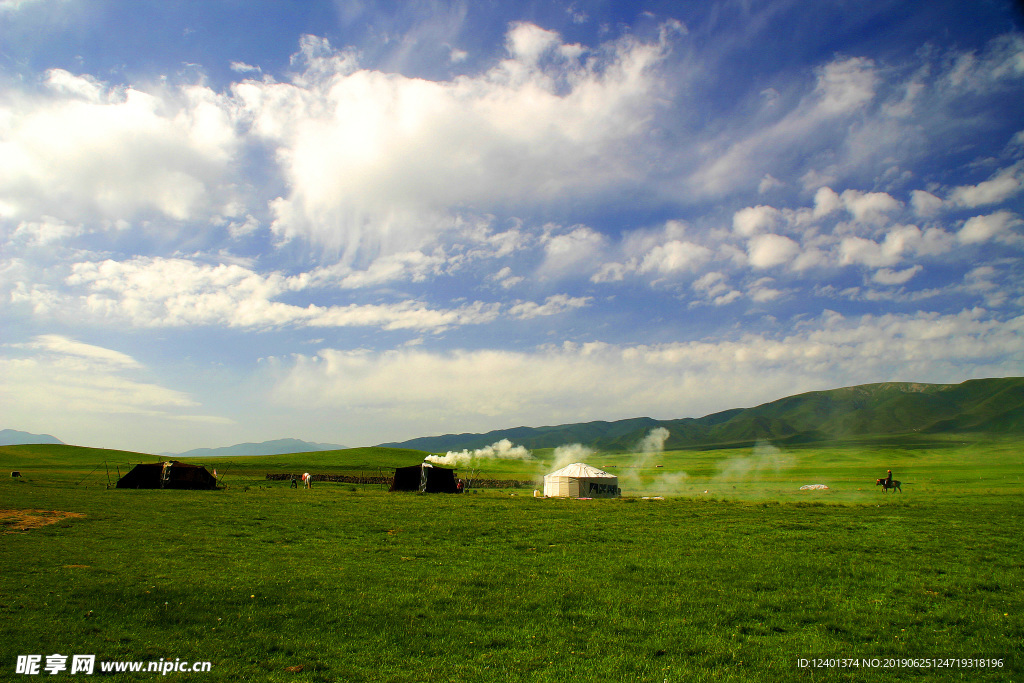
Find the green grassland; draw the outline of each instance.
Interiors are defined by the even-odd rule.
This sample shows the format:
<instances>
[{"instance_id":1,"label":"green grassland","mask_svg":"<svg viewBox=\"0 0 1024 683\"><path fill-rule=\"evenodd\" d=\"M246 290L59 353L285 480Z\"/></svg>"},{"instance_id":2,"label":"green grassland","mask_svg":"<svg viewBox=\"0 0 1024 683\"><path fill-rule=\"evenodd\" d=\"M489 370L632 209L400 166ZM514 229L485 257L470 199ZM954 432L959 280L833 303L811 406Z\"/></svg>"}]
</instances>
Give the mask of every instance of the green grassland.
<instances>
[{"instance_id":1,"label":"green grassland","mask_svg":"<svg viewBox=\"0 0 1024 683\"><path fill-rule=\"evenodd\" d=\"M419 462L423 452L380 448L198 461L217 470L228 487L217 492L107 489L107 471L124 474L129 463L154 461L150 455L63 446L0 446L0 510L63 510L85 516L0 536L0 679L13 679L18 654L95 654L98 660L211 660L211 673L169 674L167 680L284 681L868 681L915 680L1014 681L1024 677L1024 443L1010 438L980 440L978 435L881 439L828 446L597 454L586 461L618 475L626 497L618 500L544 500L526 489L451 495L389 494L374 486L322 483L307 491L263 479L267 472L366 473ZM798 668L798 658L939 658L1000 658L1002 668L946 669L902 667ZM537 450L534 461L485 461L476 476L538 480L551 465L552 450ZM873 484L891 467L904 492L885 494ZM123 674L117 680L151 680L159 673ZM826 483L826 491L799 491L800 484Z\"/></svg>"}]
</instances>

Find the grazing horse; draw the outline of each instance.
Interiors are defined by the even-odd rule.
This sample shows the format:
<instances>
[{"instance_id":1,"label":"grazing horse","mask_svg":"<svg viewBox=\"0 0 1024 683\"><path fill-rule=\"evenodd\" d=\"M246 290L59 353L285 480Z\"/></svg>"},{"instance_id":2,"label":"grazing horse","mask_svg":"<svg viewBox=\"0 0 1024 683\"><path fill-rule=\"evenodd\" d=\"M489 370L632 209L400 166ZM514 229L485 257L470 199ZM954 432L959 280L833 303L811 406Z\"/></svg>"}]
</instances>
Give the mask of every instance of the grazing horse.
<instances>
[{"instance_id":1,"label":"grazing horse","mask_svg":"<svg viewBox=\"0 0 1024 683\"><path fill-rule=\"evenodd\" d=\"M883 493L889 488L893 488L901 493L901 482L898 480L893 480L887 485L885 478L876 479L876 485L880 485L883 486Z\"/></svg>"}]
</instances>

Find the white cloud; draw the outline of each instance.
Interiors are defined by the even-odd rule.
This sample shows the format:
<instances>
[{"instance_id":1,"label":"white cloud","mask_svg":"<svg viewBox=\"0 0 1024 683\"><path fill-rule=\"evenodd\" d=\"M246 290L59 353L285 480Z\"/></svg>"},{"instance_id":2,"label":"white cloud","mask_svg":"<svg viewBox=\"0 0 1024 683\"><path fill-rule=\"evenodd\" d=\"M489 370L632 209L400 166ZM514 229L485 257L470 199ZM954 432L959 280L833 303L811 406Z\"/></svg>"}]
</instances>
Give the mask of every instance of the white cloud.
<instances>
[{"instance_id":1,"label":"white cloud","mask_svg":"<svg viewBox=\"0 0 1024 683\"><path fill-rule=\"evenodd\" d=\"M948 200L953 205L971 208L983 205L1003 202L1024 190L1024 161L1000 171L994 175L991 179L975 185L963 186L956 187L949 193Z\"/></svg>"},{"instance_id":2,"label":"white cloud","mask_svg":"<svg viewBox=\"0 0 1024 683\"><path fill-rule=\"evenodd\" d=\"M782 217L780 211L770 206L759 205L755 207L747 207L735 213L733 217L733 228L736 233L746 237L750 237L760 232L773 230L780 222Z\"/></svg>"},{"instance_id":3,"label":"white cloud","mask_svg":"<svg viewBox=\"0 0 1024 683\"><path fill-rule=\"evenodd\" d=\"M920 217L928 217L936 215L942 207L943 203L942 199L928 192L920 190L912 190L911 204L916 215Z\"/></svg>"},{"instance_id":4,"label":"white cloud","mask_svg":"<svg viewBox=\"0 0 1024 683\"><path fill-rule=\"evenodd\" d=\"M28 348L51 353L68 358L73 358L102 365L119 368L137 368L142 367L136 360L125 354L109 349L80 342L61 335L49 334L36 336L32 343L19 345L23 348Z\"/></svg>"},{"instance_id":5,"label":"white cloud","mask_svg":"<svg viewBox=\"0 0 1024 683\"><path fill-rule=\"evenodd\" d=\"M710 303L717 306L727 305L742 296L741 292L729 286L725 280L725 276L722 273L713 271L705 274L693 282L692 288L698 292L702 292Z\"/></svg>"},{"instance_id":6,"label":"white cloud","mask_svg":"<svg viewBox=\"0 0 1024 683\"><path fill-rule=\"evenodd\" d=\"M901 285L907 282L923 269L921 265L917 265L897 272L888 268L883 268L879 270L872 276L872 280L880 284L889 285Z\"/></svg>"},{"instance_id":7,"label":"white cloud","mask_svg":"<svg viewBox=\"0 0 1024 683\"><path fill-rule=\"evenodd\" d=\"M756 268L764 269L781 265L793 260L800 253L800 246L793 240L785 236L774 234L762 234L754 236L748 243L748 255L750 264Z\"/></svg>"},{"instance_id":8,"label":"white cloud","mask_svg":"<svg viewBox=\"0 0 1024 683\"><path fill-rule=\"evenodd\" d=\"M760 303L764 303L776 300L784 296L786 292L771 286L775 281L771 278L761 278L750 285L748 289L748 295L753 302Z\"/></svg>"},{"instance_id":9,"label":"white cloud","mask_svg":"<svg viewBox=\"0 0 1024 683\"><path fill-rule=\"evenodd\" d=\"M953 247L953 237L939 228L930 228L923 232L917 226L907 225L893 227L881 242L854 236L844 237L839 244L840 263L844 265L859 264L871 267L885 267L892 266L913 255L923 255L927 256L945 253Z\"/></svg>"},{"instance_id":10,"label":"white cloud","mask_svg":"<svg viewBox=\"0 0 1024 683\"><path fill-rule=\"evenodd\" d=\"M521 276L516 276L514 275L511 267L506 266L493 275L487 278L500 284L503 289L510 289L523 282L525 278Z\"/></svg>"},{"instance_id":11,"label":"white cloud","mask_svg":"<svg viewBox=\"0 0 1024 683\"><path fill-rule=\"evenodd\" d=\"M48 317L60 309L63 304L62 296L47 286L34 283L30 285L23 281L16 281L10 289L10 303L17 305L27 304L35 315L42 317Z\"/></svg>"},{"instance_id":12,"label":"white cloud","mask_svg":"<svg viewBox=\"0 0 1024 683\"><path fill-rule=\"evenodd\" d=\"M1015 33L1008 33L991 40L980 55L974 52L963 52L956 55L953 64L942 77L942 87L954 91L960 91L972 94L989 92L1001 82L1008 79L1019 78L1024 74L1024 37Z\"/></svg>"},{"instance_id":13,"label":"white cloud","mask_svg":"<svg viewBox=\"0 0 1024 683\"><path fill-rule=\"evenodd\" d=\"M636 262L628 263L609 262L603 263L591 277L591 281L595 283L602 283L619 282L625 279L626 275L635 272L637 267Z\"/></svg>"},{"instance_id":14,"label":"white cloud","mask_svg":"<svg viewBox=\"0 0 1024 683\"><path fill-rule=\"evenodd\" d=\"M530 351L460 350L438 353L415 349L375 352L324 349L315 356L299 356L271 365L277 379L274 397L282 405L302 404L312 409L355 409L378 420L399 419L414 433L427 425L439 430L506 426L510 423L549 424L582 419L613 419L636 415L660 417L697 416L805 391L901 378L938 382L967 377L998 376L1016 373L1024 359L1024 317L1001 320L977 308L952 315L925 313L847 318L832 312L798 324L782 335L748 333L736 338L625 347L599 343L545 347Z\"/></svg>"},{"instance_id":15,"label":"white cloud","mask_svg":"<svg viewBox=\"0 0 1024 683\"><path fill-rule=\"evenodd\" d=\"M575 24L581 24L586 22L589 18L587 13L579 8L575 2L572 2L565 10Z\"/></svg>"},{"instance_id":16,"label":"white cloud","mask_svg":"<svg viewBox=\"0 0 1024 683\"><path fill-rule=\"evenodd\" d=\"M555 49L562 42L557 32L543 29L535 25L524 22L520 22L513 25L506 36L508 51L514 59L526 66L535 66L544 54Z\"/></svg>"},{"instance_id":17,"label":"white cloud","mask_svg":"<svg viewBox=\"0 0 1024 683\"><path fill-rule=\"evenodd\" d=\"M262 329L286 326L334 327L369 326L392 330L403 329L440 330L453 326L490 322L498 316L499 305L476 302L453 309L434 309L420 302L409 300L387 304L317 306L311 303L303 307L274 300L285 293L300 291L322 282L322 276L305 274L289 277L276 273L262 275L239 265L203 265L181 259L137 259L129 261L84 262L75 264L66 282L74 287L84 287L88 293L82 302L86 310L99 318L126 322L137 327L171 327L204 325Z\"/></svg>"},{"instance_id":18,"label":"white cloud","mask_svg":"<svg viewBox=\"0 0 1024 683\"><path fill-rule=\"evenodd\" d=\"M965 291L982 297L987 306L996 308L1004 306L1010 297L1015 294L1024 302L1024 286L1009 287L1001 286L997 282L1000 278L1000 272L992 266L980 266L973 269L964 276L964 286Z\"/></svg>"},{"instance_id":19,"label":"white cloud","mask_svg":"<svg viewBox=\"0 0 1024 683\"><path fill-rule=\"evenodd\" d=\"M549 233L543 237L545 259L539 270L546 275L557 275L584 270L589 271L606 244L606 238L600 233L586 226L574 226L569 233Z\"/></svg>"},{"instance_id":20,"label":"white cloud","mask_svg":"<svg viewBox=\"0 0 1024 683\"><path fill-rule=\"evenodd\" d=\"M20 9L36 4L42 4L48 2L54 2L58 4L68 0L0 0L0 12L14 12Z\"/></svg>"},{"instance_id":21,"label":"white cloud","mask_svg":"<svg viewBox=\"0 0 1024 683\"><path fill-rule=\"evenodd\" d=\"M1024 38L1017 32L991 39L980 55L961 51L919 50L911 60L887 63L864 56L836 57L813 70L813 84L794 83L785 97L775 87L761 91L771 96L769 102L755 107L747 99L730 115L719 117L716 135L696 138L693 153L680 150L677 163L687 175L685 184L691 196L703 198L765 190L776 185L764 182L767 176L788 184L799 178L808 192L839 182L896 186L914 176L918 163L942 152L952 152L962 141L976 137L980 120L1000 126L1007 111L996 102L996 96L1016 97L1024 71ZM1010 192L1011 179L1000 178L998 184L981 190ZM978 109L963 108L968 101L975 101Z\"/></svg>"},{"instance_id":22,"label":"white cloud","mask_svg":"<svg viewBox=\"0 0 1024 683\"><path fill-rule=\"evenodd\" d=\"M835 191L828 187L820 187L815 193L813 214L816 218L826 216L842 207L842 201L839 195Z\"/></svg>"},{"instance_id":23,"label":"white cloud","mask_svg":"<svg viewBox=\"0 0 1024 683\"><path fill-rule=\"evenodd\" d=\"M251 65L244 62L236 61L232 61L230 64L230 69L235 72L240 74L255 73L261 73L262 69L258 66Z\"/></svg>"},{"instance_id":24,"label":"white cloud","mask_svg":"<svg viewBox=\"0 0 1024 683\"><path fill-rule=\"evenodd\" d=\"M538 304L534 302L519 302L511 306L508 312L511 316L521 319L530 319L538 317L557 315L571 310L588 306L591 301L591 297L572 297L562 294L548 296L543 304Z\"/></svg>"},{"instance_id":25,"label":"white cloud","mask_svg":"<svg viewBox=\"0 0 1024 683\"><path fill-rule=\"evenodd\" d=\"M758 186L758 194L765 194L776 188L784 187L785 183L781 181L769 174L765 174Z\"/></svg>"},{"instance_id":26,"label":"white cloud","mask_svg":"<svg viewBox=\"0 0 1024 683\"><path fill-rule=\"evenodd\" d=\"M835 143L835 131L842 129L835 122L858 114L873 101L879 80L878 69L872 60L854 57L837 59L817 69L815 88L791 110L773 123L765 125L761 122L749 129L729 130L721 135L721 139L705 146L705 160L689 180L696 193L717 195L738 189L760 186L766 172L778 173L772 162L796 154L813 157L812 150ZM817 172L813 181L820 186L822 179Z\"/></svg>"},{"instance_id":27,"label":"white cloud","mask_svg":"<svg viewBox=\"0 0 1024 683\"><path fill-rule=\"evenodd\" d=\"M759 270L781 267L793 275L806 274L820 277L822 268L857 265L884 270L871 276L878 284L906 284L924 265L911 263L901 269L895 267L909 260L932 258L950 254L957 244L997 239L1009 243L1015 241L1019 217L1007 210L967 221L958 235L945 231L939 222L924 228L897 222L914 214L936 215L946 202L927 191L911 191L909 206L890 194L847 189L840 193L828 187L819 187L811 207L781 208L766 205L748 206L732 213L732 230L708 229L701 236L709 247L685 239L686 225L679 221L668 221L662 229L642 229L624 232L619 243L603 250L608 253L619 252L620 260L603 263L591 278L593 282L611 283L621 281L631 274L695 273L699 277L692 287L718 306L740 298L740 291L723 283L729 266ZM763 303L783 297L785 288L748 288L750 299Z\"/></svg>"},{"instance_id":28,"label":"white cloud","mask_svg":"<svg viewBox=\"0 0 1024 683\"><path fill-rule=\"evenodd\" d=\"M312 312L305 324L315 327L341 327L360 326L379 327L386 330L407 329L441 331L451 327L491 322L499 316L499 306L478 301L452 309L434 309L415 301L404 301L395 304L318 307L312 305L304 309Z\"/></svg>"},{"instance_id":29,"label":"white cloud","mask_svg":"<svg viewBox=\"0 0 1024 683\"><path fill-rule=\"evenodd\" d=\"M66 239L82 234L84 228L79 224L75 225L47 216L43 216L37 221L23 221L19 223L12 235L12 241L17 242L21 241L30 246L45 246L60 242Z\"/></svg>"},{"instance_id":30,"label":"white cloud","mask_svg":"<svg viewBox=\"0 0 1024 683\"><path fill-rule=\"evenodd\" d=\"M874 62L869 59L857 57L838 60L827 64L819 70L815 94L817 98L815 105L817 110L824 114L831 115L847 114L859 110L873 100L880 79Z\"/></svg>"},{"instance_id":31,"label":"white cloud","mask_svg":"<svg viewBox=\"0 0 1024 683\"><path fill-rule=\"evenodd\" d=\"M228 231L231 237L235 239L240 239L253 234L259 229L260 225L259 221L253 215L249 214L245 216L244 220L232 221L228 223Z\"/></svg>"},{"instance_id":32,"label":"white cloud","mask_svg":"<svg viewBox=\"0 0 1024 683\"><path fill-rule=\"evenodd\" d=\"M227 425L230 420L195 412L200 405L187 394L146 380L144 367L132 357L114 350L81 342L63 335L40 335L25 344L7 344L5 354L0 356L0 409L7 423L56 434L59 438L96 443L118 438L115 434L133 433L141 424L151 429L180 430L183 423ZM148 446L143 436L130 446L136 450ZM59 416L58 423L49 422L54 416Z\"/></svg>"},{"instance_id":33,"label":"white cloud","mask_svg":"<svg viewBox=\"0 0 1024 683\"><path fill-rule=\"evenodd\" d=\"M901 203L887 193L875 192L866 193L855 190L845 190L840 196L844 206L856 220L867 223L878 224L885 224L889 219L889 214L897 211L902 207Z\"/></svg>"},{"instance_id":34,"label":"white cloud","mask_svg":"<svg viewBox=\"0 0 1024 683\"><path fill-rule=\"evenodd\" d=\"M833 256L828 252L816 247L805 247L792 262L792 270L798 272L827 267L835 265Z\"/></svg>"},{"instance_id":35,"label":"white cloud","mask_svg":"<svg viewBox=\"0 0 1024 683\"><path fill-rule=\"evenodd\" d=\"M8 216L31 221L46 215L69 223L106 219L131 219L154 212L176 221L214 213L230 197L229 168L239 143L227 100L206 87L192 86L148 92L132 88L112 88L89 76L77 76L60 69L50 69L45 80L50 95L29 95L9 90L0 107L0 200Z\"/></svg>"},{"instance_id":36,"label":"white cloud","mask_svg":"<svg viewBox=\"0 0 1024 683\"><path fill-rule=\"evenodd\" d=\"M625 232L616 248L621 261L603 263L591 277L591 282L621 282L626 276L638 273L659 276L672 276L696 271L715 256L710 248L683 238L687 230L686 224L678 220L668 220L662 225L654 229L645 228Z\"/></svg>"},{"instance_id":37,"label":"white cloud","mask_svg":"<svg viewBox=\"0 0 1024 683\"><path fill-rule=\"evenodd\" d=\"M438 274L446 263L447 259L443 251L439 249L430 254L419 251L412 251L382 255L376 259L364 270L356 270L345 267L319 269L313 272L312 277L342 288L354 289L371 287L394 281L405 280L416 282L423 281L429 276Z\"/></svg>"},{"instance_id":38,"label":"white cloud","mask_svg":"<svg viewBox=\"0 0 1024 683\"><path fill-rule=\"evenodd\" d=\"M597 200L642 176L644 133L658 103L656 70L669 50L668 36L652 44L626 38L607 44L587 61L555 33L523 22L512 27L508 35L509 56L482 74L439 82L357 68L355 54L334 52L323 38L304 37L299 62L306 67L290 84L250 80L232 87L255 132L273 143L290 192L273 203L274 229L282 238L305 237L349 251L366 248L373 252L405 247L451 225L450 206L486 207L497 202L544 203L582 196Z\"/></svg>"},{"instance_id":39,"label":"white cloud","mask_svg":"<svg viewBox=\"0 0 1024 683\"><path fill-rule=\"evenodd\" d=\"M957 235L958 241L963 244L973 244L985 242L1011 234L1012 229L1024 224L1020 217L1009 211L1002 210L988 215L976 216L967 220Z\"/></svg>"},{"instance_id":40,"label":"white cloud","mask_svg":"<svg viewBox=\"0 0 1024 683\"><path fill-rule=\"evenodd\" d=\"M902 258L904 242L900 240L891 240L887 239L881 243L859 237L845 237L840 244L840 263L844 265L859 264L875 267L889 266L899 262Z\"/></svg>"},{"instance_id":41,"label":"white cloud","mask_svg":"<svg viewBox=\"0 0 1024 683\"><path fill-rule=\"evenodd\" d=\"M662 274L668 274L692 270L710 258L712 252L707 248L689 241L672 240L654 247L642 258L638 271L644 273L656 272Z\"/></svg>"}]
</instances>

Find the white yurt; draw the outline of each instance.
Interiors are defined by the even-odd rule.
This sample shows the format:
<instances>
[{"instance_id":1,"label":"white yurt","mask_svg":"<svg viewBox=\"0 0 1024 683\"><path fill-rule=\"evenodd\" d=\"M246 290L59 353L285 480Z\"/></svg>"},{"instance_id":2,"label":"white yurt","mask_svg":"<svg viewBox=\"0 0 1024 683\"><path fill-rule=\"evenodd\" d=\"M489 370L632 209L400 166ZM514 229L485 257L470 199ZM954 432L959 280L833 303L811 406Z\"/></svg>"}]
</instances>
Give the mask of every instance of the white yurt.
<instances>
[{"instance_id":1,"label":"white yurt","mask_svg":"<svg viewBox=\"0 0 1024 683\"><path fill-rule=\"evenodd\" d=\"M544 476L544 495L550 497L604 498L617 497L621 495L621 491L618 486L618 477L583 463L574 463Z\"/></svg>"}]
</instances>

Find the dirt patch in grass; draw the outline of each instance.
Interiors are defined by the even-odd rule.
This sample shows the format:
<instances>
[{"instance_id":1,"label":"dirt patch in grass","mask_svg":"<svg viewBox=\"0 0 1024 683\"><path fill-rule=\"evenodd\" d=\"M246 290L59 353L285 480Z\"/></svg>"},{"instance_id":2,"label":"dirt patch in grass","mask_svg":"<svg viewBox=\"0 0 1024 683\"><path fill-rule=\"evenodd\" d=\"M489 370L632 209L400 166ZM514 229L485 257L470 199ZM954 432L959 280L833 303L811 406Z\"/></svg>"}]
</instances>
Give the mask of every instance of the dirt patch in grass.
<instances>
[{"instance_id":1,"label":"dirt patch in grass","mask_svg":"<svg viewBox=\"0 0 1024 683\"><path fill-rule=\"evenodd\" d=\"M23 533L29 530L61 522L67 519L86 517L81 513L54 510L23 509L25 510L0 510L0 526L5 534L14 533Z\"/></svg>"}]
</instances>

